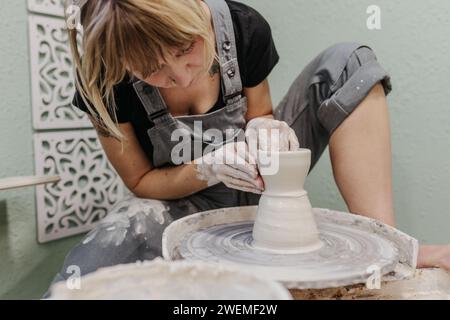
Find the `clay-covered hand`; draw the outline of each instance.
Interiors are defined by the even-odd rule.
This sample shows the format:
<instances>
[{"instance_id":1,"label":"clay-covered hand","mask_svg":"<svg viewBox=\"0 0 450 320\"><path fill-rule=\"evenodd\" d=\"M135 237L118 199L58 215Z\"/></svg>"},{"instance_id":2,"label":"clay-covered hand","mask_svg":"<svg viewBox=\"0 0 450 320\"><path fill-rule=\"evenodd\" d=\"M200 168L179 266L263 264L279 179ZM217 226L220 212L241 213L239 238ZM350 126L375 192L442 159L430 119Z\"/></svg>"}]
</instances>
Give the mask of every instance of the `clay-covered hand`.
<instances>
[{"instance_id":1,"label":"clay-covered hand","mask_svg":"<svg viewBox=\"0 0 450 320\"><path fill-rule=\"evenodd\" d=\"M271 118L259 117L251 120L247 123L245 134L247 142L253 154L255 150L271 151L291 151L299 149L299 141L294 131L286 122L273 119Z\"/></svg>"},{"instance_id":2,"label":"clay-covered hand","mask_svg":"<svg viewBox=\"0 0 450 320\"><path fill-rule=\"evenodd\" d=\"M228 187L248 192L256 193L260 194L264 187L262 179L258 174L256 166L256 162L250 154L247 146L244 141L227 143L220 148L208 153L202 157L193 161L197 168L198 173L198 178L207 182L209 186L222 182Z\"/></svg>"}]
</instances>

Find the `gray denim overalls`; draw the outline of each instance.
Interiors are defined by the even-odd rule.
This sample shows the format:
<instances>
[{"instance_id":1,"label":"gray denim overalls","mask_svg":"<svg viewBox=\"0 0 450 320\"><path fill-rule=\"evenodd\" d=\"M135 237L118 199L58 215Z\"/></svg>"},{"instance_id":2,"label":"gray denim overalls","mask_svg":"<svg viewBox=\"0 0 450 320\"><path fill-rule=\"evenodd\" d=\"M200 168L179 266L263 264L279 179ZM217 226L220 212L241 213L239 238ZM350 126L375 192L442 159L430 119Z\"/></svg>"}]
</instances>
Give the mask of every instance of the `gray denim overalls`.
<instances>
[{"instance_id":1,"label":"gray denim overalls","mask_svg":"<svg viewBox=\"0 0 450 320\"><path fill-rule=\"evenodd\" d=\"M378 62L372 50L367 46L356 43L339 43L324 50L306 66L295 80L274 112L274 119L285 121L295 130L301 146L312 151L311 170L325 149L332 133L359 104L377 83L381 82L387 95L391 90L390 77ZM68 253L62 268L52 282L62 281L68 278L67 268L72 265L78 265L82 275L95 271L100 267L151 259L161 255L161 243L163 230L174 220L196 212L225 207L252 205L258 204L260 195L230 189L221 183L182 199L166 201L138 198L130 194L116 204L105 219ZM152 163L156 167L171 165L171 149L178 141L171 141L171 133L178 128L183 128L190 140L196 135L193 126L195 121L202 121L203 130L210 128L223 130L244 128L246 122L244 118L247 108L247 100L243 95L232 19L227 3L223 0L205 0L211 11L216 38L217 49L221 67L221 88L226 105L222 109L206 114L174 117L169 113L157 88L152 87L141 81L134 82L134 87L146 110L149 118L156 125L147 131L154 148Z\"/></svg>"}]
</instances>

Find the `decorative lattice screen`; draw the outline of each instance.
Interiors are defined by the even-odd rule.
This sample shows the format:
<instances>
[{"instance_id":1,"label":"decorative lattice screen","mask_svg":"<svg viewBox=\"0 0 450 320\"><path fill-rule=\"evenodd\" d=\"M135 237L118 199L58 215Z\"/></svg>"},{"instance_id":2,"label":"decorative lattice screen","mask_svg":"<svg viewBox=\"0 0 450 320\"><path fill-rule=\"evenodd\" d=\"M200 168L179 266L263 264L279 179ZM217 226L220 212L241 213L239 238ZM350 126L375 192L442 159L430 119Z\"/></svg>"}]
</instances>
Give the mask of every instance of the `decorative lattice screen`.
<instances>
[{"instance_id":1,"label":"decorative lattice screen","mask_svg":"<svg viewBox=\"0 0 450 320\"><path fill-rule=\"evenodd\" d=\"M72 62L68 42L68 35L63 17L63 0L28 0L29 18L29 40L31 71L33 128L34 128L35 174L61 175L61 182L36 187L36 194L38 233L38 242L45 242L88 231L96 225L108 212L112 205L122 197L126 189L106 157L90 123L85 115L71 106L74 90Z\"/></svg>"}]
</instances>

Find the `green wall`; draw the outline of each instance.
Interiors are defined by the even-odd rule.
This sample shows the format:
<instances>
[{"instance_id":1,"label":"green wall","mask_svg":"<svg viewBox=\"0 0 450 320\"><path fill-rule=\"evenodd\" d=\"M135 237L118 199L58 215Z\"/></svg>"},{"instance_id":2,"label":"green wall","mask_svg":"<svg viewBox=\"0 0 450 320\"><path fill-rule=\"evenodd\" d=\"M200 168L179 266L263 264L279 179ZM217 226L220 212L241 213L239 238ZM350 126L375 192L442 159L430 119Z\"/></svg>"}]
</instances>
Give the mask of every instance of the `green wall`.
<instances>
[{"instance_id":1,"label":"green wall","mask_svg":"<svg viewBox=\"0 0 450 320\"><path fill-rule=\"evenodd\" d=\"M255 0L245 2L255 7L269 20L281 58L270 78L274 103L279 102L290 84L310 60L322 50L334 43L342 41L355 41L371 45L383 67L391 74L393 89L388 98L392 132L394 205L399 228L426 243L450 243L449 185L450 179L450 112L449 99L450 41L448 37L450 30L450 2L443 0L436 1L404 0L399 1L379 0L375 1L357 0L296 0L279 2ZM347 210L334 182L327 150L308 178L306 186L314 206ZM381 8L381 30L368 30L366 26L366 8L374 3Z\"/></svg>"},{"instance_id":2,"label":"green wall","mask_svg":"<svg viewBox=\"0 0 450 320\"><path fill-rule=\"evenodd\" d=\"M406 0L396 1L379 0L375 3L381 7L382 30L370 31L366 28L366 8L374 2L361 0L287 0L278 2L266 0L242 0L261 12L270 23L281 59L271 76L272 93L275 106L294 79L313 57L328 46L339 41L359 41L370 45L375 51L379 60L392 77L394 89L389 98L393 148L393 171L395 207L399 228L425 242L450 243L450 217L448 201L450 174L450 120L448 80L450 42L448 35L450 28L450 4L447 0L431 1ZM0 0L2 5L0 12L1 37L0 50L0 178L17 175L29 175L34 173L32 142L30 84L27 29L27 13L25 1ZM0 298L39 298L59 267L68 249L80 240L79 236L42 245L37 245L36 236L34 188L26 188L0 192ZM307 188L314 206L346 210L334 182L327 150L308 179Z\"/></svg>"},{"instance_id":3,"label":"green wall","mask_svg":"<svg viewBox=\"0 0 450 320\"><path fill-rule=\"evenodd\" d=\"M31 121L31 96L28 45L26 0L17 1L0 0L1 5L0 16L0 111L0 178L19 175L34 175L33 147ZM68 249L75 244L81 237L75 237L42 245L37 245L34 187L5 191L0 191L0 298L6 299L39 298L46 289L61 264Z\"/></svg>"}]
</instances>

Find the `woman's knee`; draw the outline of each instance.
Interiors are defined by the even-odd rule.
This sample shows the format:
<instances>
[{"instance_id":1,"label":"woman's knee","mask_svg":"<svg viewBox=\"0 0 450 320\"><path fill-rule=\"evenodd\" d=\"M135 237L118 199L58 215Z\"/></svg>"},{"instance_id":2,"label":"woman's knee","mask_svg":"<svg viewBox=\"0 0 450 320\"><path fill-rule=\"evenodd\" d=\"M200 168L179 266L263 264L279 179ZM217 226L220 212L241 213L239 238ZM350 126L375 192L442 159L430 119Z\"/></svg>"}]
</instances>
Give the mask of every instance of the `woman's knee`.
<instances>
[{"instance_id":1,"label":"woman's knee","mask_svg":"<svg viewBox=\"0 0 450 320\"><path fill-rule=\"evenodd\" d=\"M340 62L332 67L334 77L329 84L329 92L327 97L323 100L318 109L317 116L322 125L324 126L330 135L363 100L377 83L382 83L386 96L392 89L389 75L381 65L372 49L368 46L357 43L340 43L330 47L328 55L330 60L330 64Z\"/></svg>"},{"instance_id":2,"label":"woman's knee","mask_svg":"<svg viewBox=\"0 0 450 320\"><path fill-rule=\"evenodd\" d=\"M378 60L373 48L365 44L354 42L340 42L331 46L325 50L325 60L331 61L327 65L334 64L334 68L332 68L332 83L330 83L330 90L332 94L341 87L356 73L362 68L367 68L367 76L371 76L370 72L373 72L372 76L379 76L380 69L384 68ZM385 80L386 77L378 80L382 82L387 94L391 89L390 82ZM376 82L370 83L374 85ZM362 84L365 82L359 82Z\"/></svg>"}]
</instances>

